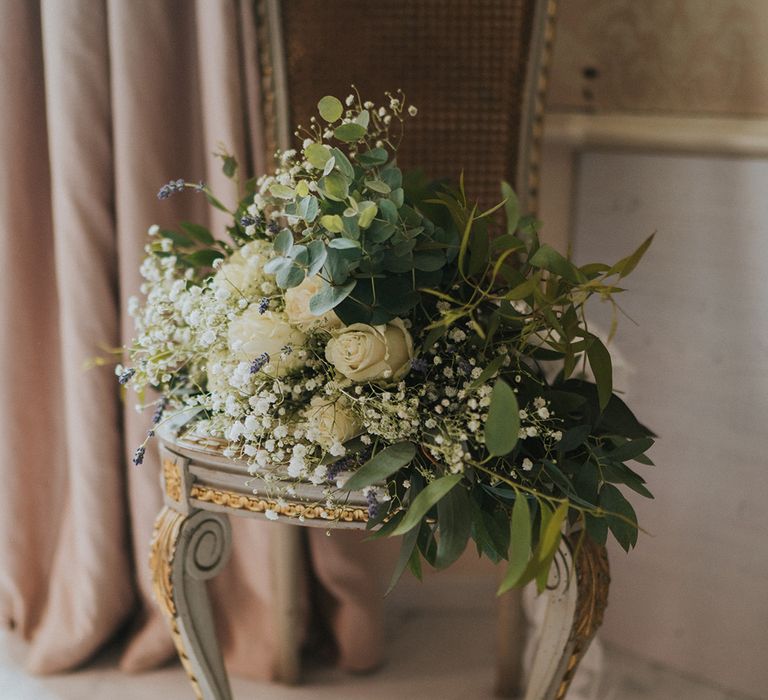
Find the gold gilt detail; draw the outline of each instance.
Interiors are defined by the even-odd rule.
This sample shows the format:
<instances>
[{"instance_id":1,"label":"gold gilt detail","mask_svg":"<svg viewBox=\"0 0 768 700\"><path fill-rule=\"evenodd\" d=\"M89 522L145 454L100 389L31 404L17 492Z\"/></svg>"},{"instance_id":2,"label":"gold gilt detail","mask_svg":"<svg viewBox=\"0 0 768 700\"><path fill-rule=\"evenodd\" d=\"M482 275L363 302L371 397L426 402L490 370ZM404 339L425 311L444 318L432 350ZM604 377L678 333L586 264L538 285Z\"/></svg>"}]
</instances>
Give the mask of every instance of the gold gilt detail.
<instances>
[{"instance_id":1,"label":"gold gilt detail","mask_svg":"<svg viewBox=\"0 0 768 700\"><path fill-rule=\"evenodd\" d=\"M169 458L165 458L162 464L163 476L166 492L169 498L176 502L180 502L182 497L182 481L179 467L176 461Z\"/></svg>"},{"instance_id":2,"label":"gold gilt detail","mask_svg":"<svg viewBox=\"0 0 768 700\"><path fill-rule=\"evenodd\" d=\"M567 665L567 669L554 700L561 700L565 698L578 665L602 622L607 603L610 580L608 557L606 547L595 543L587 537L583 541L576 558L577 605L570 637L572 651Z\"/></svg>"},{"instance_id":3,"label":"gold gilt detail","mask_svg":"<svg viewBox=\"0 0 768 700\"><path fill-rule=\"evenodd\" d=\"M360 507L343 507L327 508L317 505L290 502L284 505L279 505L274 501L267 500L256 496L250 496L229 491L225 491L194 484L191 489L190 497L199 501L212 503L221 506L258 513L263 513L268 510L276 512L280 515L293 518L303 517L308 520L320 520L364 523L368 521L368 514L367 509Z\"/></svg>"},{"instance_id":4,"label":"gold gilt detail","mask_svg":"<svg viewBox=\"0 0 768 700\"><path fill-rule=\"evenodd\" d=\"M165 506L156 519L150 550L150 567L155 598L168 622L172 638L180 660L193 688L197 700L203 700L202 692L183 643L176 617L177 612L173 595L172 567L180 532L185 516ZM167 459L166 463L176 464Z\"/></svg>"}]
</instances>

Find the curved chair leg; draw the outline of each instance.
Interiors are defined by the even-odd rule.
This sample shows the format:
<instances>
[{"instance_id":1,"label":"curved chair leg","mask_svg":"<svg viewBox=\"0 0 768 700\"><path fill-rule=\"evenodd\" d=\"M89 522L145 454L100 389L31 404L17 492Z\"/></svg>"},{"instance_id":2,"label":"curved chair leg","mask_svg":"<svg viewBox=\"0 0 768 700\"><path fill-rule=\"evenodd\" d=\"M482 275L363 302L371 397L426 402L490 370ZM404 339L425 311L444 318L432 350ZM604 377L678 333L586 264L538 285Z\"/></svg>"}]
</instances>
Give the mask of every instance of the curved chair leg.
<instances>
[{"instance_id":1,"label":"curved chair leg","mask_svg":"<svg viewBox=\"0 0 768 700\"><path fill-rule=\"evenodd\" d=\"M226 562L229 554L231 538L229 522L226 516L204 511L197 511L187 516L165 506L157 517L150 558L155 596L169 623L178 654L193 687L196 697L200 700L231 700L231 693L223 661L216 637L213 618L205 582L217 574Z\"/></svg>"},{"instance_id":2,"label":"curved chair leg","mask_svg":"<svg viewBox=\"0 0 768 700\"><path fill-rule=\"evenodd\" d=\"M606 548L586 538L578 552L574 568L573 556L575 538L563 541L550 574L547 606L541 632L524 696L524 700L563 700L566 696L572 680L578 666L602 621L607 599L610 579Z\"/></svg>"}]
</instances>

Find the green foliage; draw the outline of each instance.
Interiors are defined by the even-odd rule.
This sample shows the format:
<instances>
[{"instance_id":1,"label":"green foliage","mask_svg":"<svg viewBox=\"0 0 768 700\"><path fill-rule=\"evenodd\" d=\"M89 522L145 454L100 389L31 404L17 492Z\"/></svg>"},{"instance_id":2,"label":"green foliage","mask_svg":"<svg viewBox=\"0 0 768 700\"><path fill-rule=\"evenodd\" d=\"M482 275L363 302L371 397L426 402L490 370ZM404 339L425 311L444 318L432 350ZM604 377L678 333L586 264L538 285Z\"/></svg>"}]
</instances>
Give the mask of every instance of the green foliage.
<instances>
[{"instance_id":1,"label":"green foliage","mask_svg":"<svg viewBox=\"0 0 768 700\"><path fill-rule=\"evenodd\" d=\"M617 307L615 297L624 291L618 284L635 269L654 239L651 235L632 253L613 264L595 262L580 266L538 238L542 223L524 212L510 184L501 182L501 201L482 212L466 195L463 183L431 182L419 172L402 173L396 159L397 134L375 109L326 96L317 103L319 116L303 134L300 152L273 176L246 185L229 234L237 247L255 238L271 240L274 255L263 268L283 291L317 275L323 280L308 305L318 318L332 310L343 323L384 324L396 318L407 319L423 353L457 329L468 330L474 366L469 392L492 384L485 424L479 427L480 449L468 455L465 469L455 472L427 458L424 440L420 449L411 441L375 444L372 457L349 478L342 489L348 493L384 483L391 497L377 525L377 536L404 536L391 586L407 568L420 577L422 559L439 569L455 561L472 538L480 555L509 562L498 593L535 581L542 591L564 532L580 527L596 542L604 543L610 533L626 551L637 543L638 527L635 511L620 489L652 499L644 479L626 463L652 464L647 457L654 435L613 392L613 372L609 344L588 329L586 303L593 297ZM210 274L216 261L233 250L201 226L183 222L180 231L162 230L149 248L158 257L176 255L178 266L194 268L195 280ZM550 443L521 431L521 408L546 412L556 419L560 438ZM237 179L237 161L223 150L219 155L226 176ZM394 100L391 124L403 126L405 104ZM552 379L543 371L543 363L554 363L560 372ZM204 188L213 207L227 209ZM588 364L595 382L581 378ZM250 217L257 201L260 216Z\"/></svg>"}]
</instances>

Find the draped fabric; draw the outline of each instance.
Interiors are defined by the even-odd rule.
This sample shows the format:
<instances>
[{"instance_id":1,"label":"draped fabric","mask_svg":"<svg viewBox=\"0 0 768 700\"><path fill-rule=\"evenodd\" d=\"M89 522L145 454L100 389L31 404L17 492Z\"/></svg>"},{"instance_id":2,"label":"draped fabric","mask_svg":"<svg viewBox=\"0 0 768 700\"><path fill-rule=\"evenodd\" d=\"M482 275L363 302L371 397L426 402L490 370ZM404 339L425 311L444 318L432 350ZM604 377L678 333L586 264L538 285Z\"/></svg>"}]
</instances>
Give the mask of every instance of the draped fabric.
<instances>
[{"instance_id":1,"label":"draped fabric","mask_svg":"<svg viewBox=\"0 0 768 700\"><path fill-rule=\"evenodd\" d=\"M147 552L153 520L161 505L157 461L151 449L142 467L132 466L129 456L145 436L150 416L134 412L135 396L121 399L111 366L86 369L87 361L127 342L133 330L124 312L129 297L137 293L146 227L153 223L170 226L183 219L205 223L210 214L200 194L181 194L160 203L154 193L168 179L206 180L224 199L235 200L231 184L222 177L213 154L220 141L236 154L245 169L258 174L265 166L252 3L247 0L40 0L0 0L0 233L2 237L0 287L0 467L3 485L0 512L0 621L29 641L28 666L34 672L62 671L84 662L121 629L129 632L121 663L126 670L141 670L165 661L174 654L170 638L151 599ZM305 628L312 618L312 600L324 602L319 611L335 634L341 665L357 670L378 664L381 651L381 609L373 570L378 551L352 534L311 531L307 537ZM233 671L271 677L269 542L264 524L234 519L234 557L214 585L214 605L225 656Z\"/></svg>"}]
</instances>

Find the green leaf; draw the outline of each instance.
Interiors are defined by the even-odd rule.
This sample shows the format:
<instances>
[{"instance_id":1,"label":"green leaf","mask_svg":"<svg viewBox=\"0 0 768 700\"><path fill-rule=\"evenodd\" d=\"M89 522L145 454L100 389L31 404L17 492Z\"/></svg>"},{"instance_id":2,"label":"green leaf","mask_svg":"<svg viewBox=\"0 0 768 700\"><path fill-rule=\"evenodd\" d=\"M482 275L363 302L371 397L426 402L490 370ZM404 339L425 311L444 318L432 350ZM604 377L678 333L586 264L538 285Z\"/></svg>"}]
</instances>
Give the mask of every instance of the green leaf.
<instances>
[{"instance_id":1,"label":"green leaf","mask_svg":"<svg viewBox=\"0 0 768 700\"><path fill-rule=\"evenodd\" d=\"M543 244L531 257L528 261L530 265L546 270L557 275L574 284L579 284L587 281L586 277L568 260L553 248L547 244Z\"/></svg>"},{"instance_id":2,"label":"green leaf","mask_svg":"<svg viewBox=\"0 0 768 700\"><path fill-rule=\"evenodd\" d=\"M542 592L546 587L552 562L561 540L563 523L568 513L568 503L561 503L554 512L549 515L550 511L544 506L541 510L542 516L537 558L538 563L536 577L538 591Z\"/></svg>"},{"instance_id":3,"label":"green leaf","mask_svg":"<svg viewBox=\"0 0 768 700\"><path fill-rule=\"evenodd\" d=\"M525 495L518 494L514 503L510 525L510 536L509 563L506 573L497 593L499 595L516 586L526 569L531 555L531 543L532 537L530 509Z\"/></svg>"},{"instance_id":4,"label":"green leaf","mask_svg":"<svg viewBox=\"0 0 768 700\"><path fill-rule=\"evenodd\" d=\"M360 141L366 134L368 129L357 123L351 122L349 123L342 124L334 130L334 136L339 140L349 143Z\"/></svg>"},{"instance_id":5,"label":"green leaf","mask_svg":"<svg viewBox=\"0 0 768 700\"><path fill-rule=\"evenodd\" d=\"M284 268L291 266L293 262L289 257L277 257L266 262L263 267L263 271L268 274L272 274L274 275Z\"/></svg>"},{"instance_id":6,"label":"green leaf","mask_svg":"<svg viewBox=\"0 0 768 700\"><path fill-rule=\"evenodd\" d=\"M415 251L413 262L415 270L428 271L434 271L439 270L444 267L446 262L445 255L442 251Z\"/></svg>"},{"instance_id":7,"label":"green leaf","mask_svg":"<svg viewBox=\"0 0 768 700\"><path fill-rule=\"evenodd\" d=\"M650 246L655 236L655 232L643 242L635 252L616 263L611 269L609 275L618 272L620 279L625 277L631 273L636 267Z\"/></svg>"},{"instance_id":8,"label":"green leaf","mask_svg":"<svg viewBox=\"0 0 768 700\"><path fill-rule=\"evenodd\" d=\"M185 231L197 241L206 245L213 245L215 241L214 237L206 227L189 222L182 222L180 225Z\"/></svg>"},{"instance_id":9,"label":"green leaf","mask_svg":"<svg viewBox=\"0 0 768 700\"><path fill-rule=\"evenodd\" d=\"M275 251L281 256L287 255L293 246L293 233L288 229L282 229L277 235L274 240L273 246Z\"/></svg>"},{"instance_id":10,"label":"green leaf","mask_svg":"<svg viewBox=\"0 0 768 700\"><path fill-rule=\"evenodd\" d=\"M312 223L320 212L318 199L311 195L303 197L299 202L298 207L298 215L308 223Z\"/></svg>"},{"instance_id":11,"label":"green leaf","mask_svg":"<svg viewBox=\"0 0 768 700\"><path fill-rule=\"evenodd\" d=\"M506 181L502 181L501 186L501 190L502 196L506 201L504 205L507 222L507 234L511 235L515 233L520 219L519 202L516 194L510 185Z\"/></svg>"},{"instance_id":12,"label":"green leaf","mask_svg":"<svg viewBox=\"0 0 768 700\"><path fill-rule=\"evenodd\" d=\"M360 243L354 240L346 238L336 238L331 240L328 244L329 247L335 249L340 250L354 248L360 248Z\"/></svg>"},{"instance_id":13,"label":"green leaf","mask_svg":"<svg viewBox=\"0 0 768 700\"><path fill-rule=\"evenodd\" d=\"M367 167L372 167L385 164L389 156L387 151L383 148L375 148L368 151L358 154L356 158L360 165Z\"/></svg>"},{"instance_id":14,"label":"green leaf","mask_svg":"<svg viewBox=\"0 0 768 700\"><path fill-rule=\"evenodd\" d=\"M275 275L275 280L279 287L283 289L288 289L299 285L305 278L305 270L294 262L289 266L285 266L280 268Z\"/></svg>"},{"instance_id":15,"label":"green leaf","mask_svg":"<svg viewBox=\"0 0 768 700\"><path fill-rule=\"evenodd\" d=\"M327 253L325 245L322 240L314 240L308 244L307 248L308 252L307 275L310 277L315 275L322 269L327 257Z\"/></svg>"},{"instance_id":16,"label":"green leaf","mask_svg":"<svg viewBox=\"0 0 768 700\"><path fill-rule=\"evenodd\" d=\"M225 257L223 253L217 250L211 249L207 249L197 251L185 257L185 259L188 263L197 268L211 268L215 260Z\"/></svg>"},{"instance_id":17,"label":"green leaf","mask_svg":"<svg viewBox=\"0 0 768 700\"><path fill-rule=\"evenodd\" d=\"M406 515L392 534L396 535L404 534L418 525L431 508L462 480L462 474L451 474L439 478L433 481L418 494L408 509Z\"/></svg>"},{"instance_id":18,"label":"green leaf","mask_svg":"<svg viewBox=\"0 0 768 700\"><path fill-rule=\"evenodd\" d=\"M336 166L339 170L348 180L352 180L354 177L354 168L345 154L339 149L334 147L331 150Z\"/></svg>"},{"instance_id":19,"label":"green leaf","mask_svg":"<svg viewBox=\"0 0 768 700\"><path fill-rule=\"evenodd\" d=\"M326 146L318 143L311 143L304 150L304 155L311 165L319 169L323 169L330 158L332 158L330 149Z\"/></svg>"},{"instance_id":20,"label":"green leaf","mask_svg":"<svg viewBox=\"0 0 768 700\"><path fill-rule=\"evenodd\" d=\"M343 106L340 100L333 96L324 96L318 103L317 107L321 117L327 122L331 123L336 121L343 115Z\"/></svg>"},{"instance_id":21,"label":"green leaf","mask_svg":"<svg viewBox=\"0 0 768 700\"><path fill-rule=\"evenodd\" d=\"M336 201L343 202L347 197L349 193L349 185L347 179L340 173L332 172L319 180L318 185L327 198Z\"/></svg>"},{"instance_id":22,"label":"green leaf","mask_svg":"<svg viewBox=\"0 0 768 700\"><path fill-rule=\"evenodd\" d=\"M233 156L229 155L222 155L222 171L224 175L228 178L232 178L234 176L238 166L237 160Z\"/></svg>"},{"instance_id":23,"label":"green leaf","mask_svg":"<svg viewBox=\"0 0 768 700\"><path fill-rule=\"evenodd\" d=\"M520 424L518 402L512 389L504 380L500 379L495 383L491 396L491 400L485 428L485 436L487 451L493 456L502 456L511 452L517 443Z\"/></svg>"},{"instance_id":24,"label":"green leaf","mask_svg":"<svg viewBox=\"0 0 768 700\"><path fill-rule=\"evenodd\" d=\"M277 183L270 186L269 190L272 195L278 198L285 199L293 199L295 196L295 191L291 188L287 186Z\"/></svg>"},{"instance_id":25,"label":"green leaf","mask_svg":"<svg viewBox=\"0 0 768 700\"><path fill-rule=\"evenodd\" d=\"M610 484L604 484L601 489L599 498L601 507L610 513L604 516L608 526L616 539L626 552L636 544L638 535L637 517L633 508L616 487Z\"/></svg>"},{"instance_id":26,"label":"green leaf","mask_svg":"<svg viewBox=\"0 0 768 700\"><path fill-rule=\"evenodd\" d=\"M358 469L343 485L342 490L347 491L358 491L373 484L382 482L401 468L407 466L414 458L416 451L416 447L413 443L405 441L389 446L380 451ZM395 530L392 534L402 534Z\"/></svg>"},{"instance_id":27,"label":"green leaf","mask_svg":"<svg viewBox=\"0 0 768 700\"><path fill-rule=\"evenodd\" d=\"M415 549L419 533L419 529L413 527L403 538L398 560L395 567L388 587L386 591L385 596L389 594L394 588L401 577L405 569L408 564Z\"/></svg>"},{"instance_id":28,"label":"green leaf","mask_svg":"<svg viewBox=\"0 0 768 700\"><path fill-rule=\"evenodd\" d=\"M628 441L606 454L612 460L618 462L623 462L636 459L638 456L642 455L654 444L654 440L646 437Z\"/></svg>"},{"instance_id":29,"label":"green leaf","mask_svg":"<svg viewBox=\"0 0 768 700\"><path fill-rule=\"evenodd\" d=\"M382 199L379 203L379 209L386 222L392 224L396 224L398 220L397 208L391 200L387 199Z\"/></svg>"},{"instance_id":30,"label":"green leaf","mask_svg":"<svg viewBox=\"0 0 768 700\"><path fill-rule=\"evenodd\" d=\"M160 229L159 234L163 237L172 241L175 246L185 248L193 247L195 244L193 239L180 232L164 229Z\"/></svg>"},{"instance_id":31,"label":"green leaf","mask_svg":"<svg viewBox=\"0 0 768 700\"><path fill-rule=\"evenodd\" d=\"M387 195L391 192L391 187L381 180L377 179L367 180L364 183L367 188L372 191Z\"/></svg>"},{"instance_id":32,"label":"green leaf","mask_svg":"<svg viewBox=\"0 0 768 700\"><path fill-rule=\"evenodd\" d=\"M359 213L358 224L360 229L365 229L369 228L379 210L375 202L365 201L359 203Z\"/></svg>"},{"instance_id":33,"label":"green leaf","mask_svg":"<svg viewBox=\"0 0 768 700\"><path fill-rule=\"evenodd\" d=\"M324 215L320 217L320 222L323 227L330 232L337 233L341 233L343 230L343 223L342 218L338 215Z\"/></svg>"},{"instance_id":34,"label":"green leaf","mask_svg":"<svg viewBox=\"0 0 768 700\"><path fill-rule=\"evenodd\" d=\"M402 187L393 189L389 196L391 201L393 202L398 209L403 206L404 200L404 191Z\"/></svg>"},{"instance_id":35,"label":"green leaf","mask_svg":"<svg viewBox=\"0 0 768 700\"><path fill-rule=\"evenodd\" d=\"M436 560L436 568L443 569L455 562L465 549L471 530L471 520L469 498L466 490L461 488L453 488L437 503L439 536Z\"/></svg>"},{"instance_id":36,"label":"green leaf","mask_svg":"<svg viewBox=\"0 0 768 700\"><path fill-rule=\"evenodd\" d=\"M309 304L309 308L311 313L317 316L321 316L332 309L344 300L354 289L356 282L354 279L342 285L336 286L327 285L319 290L316 294L311 297Z\"/></svg>"},{"instance_id":37,"label":"green leaf","mask_svg":"<svg viewBox=\"0 0 768 700\"><path fill-rule=\"evenodd\" d=\"M612 384L612 365L610 353L600 339L590 334L591 342L587 348L587 356L591 368L595 377L597 388L599 405L601 412L605 409L611 397L613 389Z\"/></svg>"}]
</instances>

